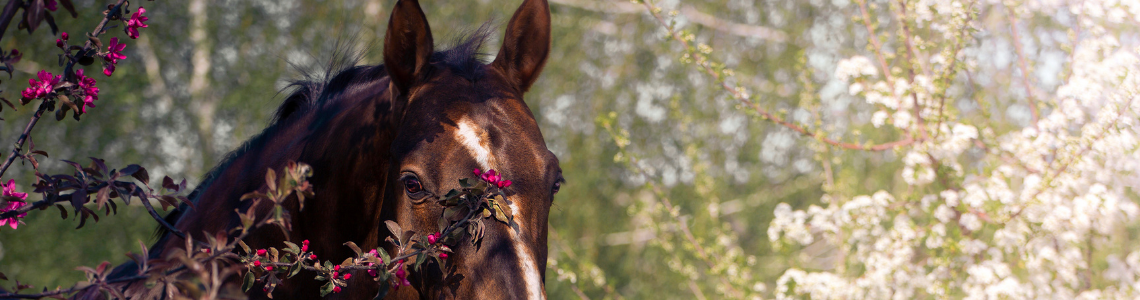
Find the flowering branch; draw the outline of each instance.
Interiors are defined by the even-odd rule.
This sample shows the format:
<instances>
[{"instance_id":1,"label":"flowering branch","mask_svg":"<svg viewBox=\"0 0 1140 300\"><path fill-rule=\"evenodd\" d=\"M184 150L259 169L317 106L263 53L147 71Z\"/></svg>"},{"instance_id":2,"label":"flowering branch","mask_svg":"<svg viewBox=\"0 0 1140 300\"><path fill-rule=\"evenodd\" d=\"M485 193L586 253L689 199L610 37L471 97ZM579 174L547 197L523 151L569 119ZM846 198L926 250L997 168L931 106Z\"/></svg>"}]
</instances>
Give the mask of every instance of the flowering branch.
<instances>
[{"instance_id":1,"label":"flowering branch","mask_svg":"<svg viewBox=\"0 0 1140 300\"><path fill-rule=\"evenodd\" d=\"M742 104L747 105L763 119L792 130L802 135L812 138L829 145L851 150L884 151L913 144L916 140L912 135L896 141L878 144L861 144L848 143L828 138L823 131L810 131L806 128L786 120L762 108L755 102L751 100L745 88L738 86L732 87L721 73L728 73L724 76L730 76L731 72L720 67L715 67L706 56L707 52L712 50L703 44L698 47L693 47L689 42L691 38L682 36L673 25L665 21L661 14L661 8L656 6L650 1L639 1L646 7L650 13L668 32L670 37L683 45L686 53L685 58L695 57L697 64L703 72L719 83L720 87L727 91ZM704 48L704 52L697 48Z\"/></svg>"},{"instance_id":2,"label":"flowering branch","mask_svg":"<svg viewBox=\"0 0 1140 300\"><path fill-rule=\"evenodd\" d=\"M1022 82L1024 86L1026 95L1032 116L1032 125L1035 129L1040 118L1037 104L1030 83L1030 75L1025 55L1022 49L1018 25L1018 20L1015 15L1015 11L1011 8L1007 6L1007 10L1009 10L1008 19L1010 23L1010 28L1012 35L1012 42L1017 55L1020 69L1022 74Z\"/></svg>"},{"instance_id":3,"label":"flowering branch","mask_svg":"<svg viewBox=\"0 0 1140 300\"><path fill-rule=\"evenodd\" d=\"M121 16L121 8L128 0L119 0L108 11L104 13L104 18L101 20L90 34L88 39L84 44L80 51L80 57L75 57L68 54L68 60L64 69L64 74L68 74L66 78L71 79L72 69L75 64L80 62L80 59L98 50L97 47L100 43L97 37L104 32L108 23L113 19ZM42 116L44 112L53 106L49 104L49 101L44 101L40 105L17 140L11 153L0 167L0 177L2 177L16 157L23 157L19 153L31 131ZM14 0L7 6L11 7L13 2L18 0ZM3 12L7 15L8 8ZM78 110L75 115L78 119Z\"/></svg>"}]
</instances>

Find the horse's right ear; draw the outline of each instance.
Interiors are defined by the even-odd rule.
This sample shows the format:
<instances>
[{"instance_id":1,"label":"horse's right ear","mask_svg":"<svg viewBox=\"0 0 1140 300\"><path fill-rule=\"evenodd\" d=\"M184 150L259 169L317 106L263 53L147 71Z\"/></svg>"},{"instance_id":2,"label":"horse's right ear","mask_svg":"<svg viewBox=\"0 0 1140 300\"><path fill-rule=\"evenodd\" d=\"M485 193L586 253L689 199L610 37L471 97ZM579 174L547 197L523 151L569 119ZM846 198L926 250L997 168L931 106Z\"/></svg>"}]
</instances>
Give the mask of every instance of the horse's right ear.
<instances>
[{"instance_id":1,"label":"horse's right ear","mask_svg":"<svg viewBox=\"0 0 1140 300\"><path fill-rule=\"evenodd\" d=\"M384 42L384 62L390 77L395 86L402 95L406 95L409 89L418 77L428 66L430 57L433 52L433 41L429 26L424 13L416 0L399 0L391 14Z\"/></svg>"}]
</instances>

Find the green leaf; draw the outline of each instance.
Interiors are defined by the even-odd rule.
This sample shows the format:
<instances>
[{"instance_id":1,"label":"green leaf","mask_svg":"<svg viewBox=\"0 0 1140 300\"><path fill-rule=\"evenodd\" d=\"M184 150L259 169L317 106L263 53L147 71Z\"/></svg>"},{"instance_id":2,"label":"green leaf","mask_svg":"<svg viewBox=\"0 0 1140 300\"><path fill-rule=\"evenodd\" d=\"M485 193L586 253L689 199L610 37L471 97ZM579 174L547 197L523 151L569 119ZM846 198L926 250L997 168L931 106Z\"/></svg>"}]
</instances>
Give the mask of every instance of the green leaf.
<instances>
[{"instance_id":1,"label":"green leaf","mask_svg":"<svg viewBox=\"0 0 1140 300\"><path fill-rule=\"evenodd\" d=\"M321 292L321 297L324 297L333 291L334 286L335 286L332 281L330 281L323 286L322 285Z\"/></svg>"},{"instance_id":2,"label":"green leaf","mask_svg":"<svg viewBox=\"0 0 1140 300\"><path fill-rule=\"evenodd\" d=\"M247 254L252 254L251 248L243 241L239 240L239 244Z\"/></svg>"},{"instance_id":3,"label":"green leaf","mask_svg":"<svg viewBox=\"0 0 1140 300\"><path fill-rule=\"evenodd\" d=\"M379 289L378 293L374 298L373 300L381 300L385 298L389 291L390 287L390 283L386 280L381 280L379 283Z\"/></svg>"},{"instance_id":4,"label":"green leaf","mask_svg":"<svg viewBox=\"0 0 1140 300\"><path fill-rule=\"evenodd\" d=\"M452 189L443 197L446 199L455 198L461 195L461 191L456 189Z\"/></svg>"},{"instance_id":5,"label":"green leaf","mask_svg":"<svg viewBox=\"0 0 1140 300\"><path fill-rule=\"evenodd\" d=\"M283 250L292 254L296 254L300 253L300 249L297 245L293 243L288 241L284 241L284 242L287 246L288 247Z\"/></svg>"},{"instance_id":6,"label":"green leaf","mask_svg":"<svg viewBox=\"0 0 1140 300\"><path fill-rule=\"evenodd\" d=\"M297 263L296 263L291 266L287 276L287 278L291 278L298 274L301 269L302 269L301 265L303 265L299 262Z\"/></svg>"},{"instance_id":7,"label":"green leaf","mask_svg":"<svg viewBox=\"0 0 1140 300\"><path fill-rule=\"evenodd\" d=\"M350 248L355 252L357 256L361 255L362 253L361 249L355 243L351 241L350 241L343 243Z\"/></svg>"},{"instance_id":8,"label":"green leaf","mask_svg":"<svg viewBox=\"0 0 1140 300\"><path fill-rule=\"evenodd\" d=\"M415 270L419 271L421 267L421 266L426 260L428 256L425 252L420 252L417 256L416 261L414 265Z\"/></svg>"},{"instance_id":9,"label":"green leaf","mask_svg":"<svg viewBox=\"0 0 1140 300\"><path fill-rule=\"evenodd\" d=\"M267 170L266 177L266 183L269 189L270 193L272 193L277 190L276 177L275 171L271 168Z\"/></svg>"},{"instance_id":10,"label":"green leaf","mask_svg":"<svg viewBox=\"0 0 1140 300\"><path fill-rule=\"evenodd\" d=\"M466 188L470 188L472 185L469 178L463 178L459 180L461 187Z\"/></svg>"},{"instance_id":11,"label":"green leaf","mask_svg":"<svg viewBox=\"0 0 1140 300\"><path fill-rule=\"evenodd\" d=\"M385 223L388 229L391 234L398 237L399 234L403 232L400 226L395 222L391 220L386 220Z\"/></svg>"},{"instance_id":12,"label":"green leaf","mask_svg":"<svg viewBox=\"0 0 1140 300\"><path fill-rule=\"evenodd\" d=\"M245 276L244 277L242 288L243 292L248 292L252 287L255 281L255 278L253 272L247 272Z\"/></svg>"},{"instance_id":13,"label":"green leaf","mask_svg":"<svg viewBox=\"0 0 1140 300\"><path fill-rule=\"evenodd\" d=\"M387 264L391 262L391 260L388 254L385 250L381 248L377 248L377 253L381 256L379 257L383 260L384 264Z\"/></svg>"}]
</instances>

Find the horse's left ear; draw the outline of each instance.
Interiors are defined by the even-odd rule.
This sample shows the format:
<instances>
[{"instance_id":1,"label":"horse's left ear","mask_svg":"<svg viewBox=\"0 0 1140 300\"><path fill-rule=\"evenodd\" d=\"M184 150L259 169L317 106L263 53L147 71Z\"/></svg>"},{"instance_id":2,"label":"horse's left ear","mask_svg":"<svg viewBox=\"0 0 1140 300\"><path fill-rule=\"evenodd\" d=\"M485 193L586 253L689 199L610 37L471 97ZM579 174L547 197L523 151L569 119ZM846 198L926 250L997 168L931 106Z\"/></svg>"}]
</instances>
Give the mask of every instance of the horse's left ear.
<instances>
[{"instance_id":1,"label":"horse's left ear","mask_svg":"<svg viewBox=\"0 0 1140 300\"><path fill-rule=\"evenodd\" d=\"M546 0L524 0L509 22L502 46L492 66L503 72L510 81L522 92L526 92L537 78L544 65L549 53L551 41L551 25L549 7Z\"/></svg>"}]
</instances>

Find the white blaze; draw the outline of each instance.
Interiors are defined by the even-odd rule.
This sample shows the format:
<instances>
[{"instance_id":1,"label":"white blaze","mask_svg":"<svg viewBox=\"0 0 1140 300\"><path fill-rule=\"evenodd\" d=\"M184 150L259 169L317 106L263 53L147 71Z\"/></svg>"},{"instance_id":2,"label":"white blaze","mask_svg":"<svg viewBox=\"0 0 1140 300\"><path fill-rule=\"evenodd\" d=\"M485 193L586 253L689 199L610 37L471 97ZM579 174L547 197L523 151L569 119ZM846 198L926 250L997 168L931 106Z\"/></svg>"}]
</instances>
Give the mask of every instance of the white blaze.
<instances>
[{"instance_id":1,"label":"white blaze","mask_svg":"<svg viewBox=\"0 0 1140 300\"><path fill-rule=\"evenodd\" d=\"M467 118L462 118L457 123L457 129L454 136L470 153L484 171L494 168L494 158L487 143L484 139L485 134L479 127ZM523 244L520 235L523 230L520 222L519 231L509 230L515 252L521 260L521 267L523 271L523 278L527 291L527 299L546 299L542 289L542 282L537 265L530 250ZM510 201L509 207L512 211L512 216L519 216L518 201Z\"/></svg>"},{"instance_id":2,"label":"white blaze","mask_svg":"<svg viewBox=\"0 0 1140 300\"><path fill-rule=\"evenodd\" d=\"M483 140L479 128L468 119L464 118L459 120L456 134L456 139L469 150L470 153L484 171L491 169L491 155L490 150Z\"/></svg>"}]
</instances>

